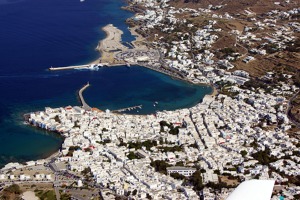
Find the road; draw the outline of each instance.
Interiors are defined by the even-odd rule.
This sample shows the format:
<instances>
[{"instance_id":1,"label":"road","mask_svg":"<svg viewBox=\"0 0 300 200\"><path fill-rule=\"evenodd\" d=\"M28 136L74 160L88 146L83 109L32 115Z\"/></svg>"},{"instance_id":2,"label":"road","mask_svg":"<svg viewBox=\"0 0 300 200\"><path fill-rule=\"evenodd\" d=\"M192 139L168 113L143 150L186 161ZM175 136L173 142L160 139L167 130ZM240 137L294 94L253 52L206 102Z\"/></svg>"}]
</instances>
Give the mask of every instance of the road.
<instances>
[{"instance_id":1,"label":"road","mask_svg":"<svg viewBox=\"0 0 300 200\"><path fill-rule=\"evenodd\" d=\"M60 197L59 188L55 187L54 190L55 190L56 200L60 200Z\"/></svg>"},{"instance_id":2,"label":"road","mask_svg":"<svg viewBox=\"0 0 300 200\"><path fill-rule=\"evenodd\" d=\"M289 100L288 107L286 113L286 114L291 122L299 128L300 128L300 123L294 120L294 118L291 114L291 111L292 107L291 102L300 94L300 90Z\"/></svg>"}]
</instances>

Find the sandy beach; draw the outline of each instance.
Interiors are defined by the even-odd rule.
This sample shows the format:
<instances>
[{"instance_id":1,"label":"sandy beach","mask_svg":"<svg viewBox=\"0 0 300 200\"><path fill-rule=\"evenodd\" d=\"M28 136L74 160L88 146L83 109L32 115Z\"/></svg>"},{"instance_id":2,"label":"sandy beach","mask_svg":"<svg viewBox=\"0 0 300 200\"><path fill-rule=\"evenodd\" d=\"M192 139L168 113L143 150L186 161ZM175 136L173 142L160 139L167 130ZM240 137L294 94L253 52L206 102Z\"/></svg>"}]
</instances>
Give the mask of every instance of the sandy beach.
<instances>
[{"instance_id":1,"label":"sandy beach","mask_svg":"<svg viewBox=\"0 0 300 200\"><path fill-rule=\"evenodd\" d=\"M211 86L213 90L211 94L209 95L213 97L214 97L218 95L218 90L213 86Z\"/></svg>"}]
</instances>

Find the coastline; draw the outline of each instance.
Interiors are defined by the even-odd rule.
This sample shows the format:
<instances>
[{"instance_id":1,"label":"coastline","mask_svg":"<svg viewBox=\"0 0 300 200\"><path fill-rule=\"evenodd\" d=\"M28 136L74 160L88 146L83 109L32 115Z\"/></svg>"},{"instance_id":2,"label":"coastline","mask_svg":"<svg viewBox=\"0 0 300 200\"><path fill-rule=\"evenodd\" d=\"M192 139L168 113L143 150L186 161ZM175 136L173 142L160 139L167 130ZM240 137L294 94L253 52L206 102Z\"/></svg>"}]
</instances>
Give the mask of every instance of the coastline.
<instances>
[{"instance_id":1,"label":"coastline","mask_svg":"<svg viewBox=\"0 0 300 200\"><path fill-rule=\"evenodd\" d=\"M111 24L109 24L105 26L100 29L106 33L106 34L105 38L99 41L97 46L96 49L100 54L99 58L94 61L93 61L88 64L97 64L101 62L106 61L103 57L109 57L105 59L107 59L113 62L108 65L109 67L118 66L126 66L126 63L115 63L115 61L113 57L111 57L112 53L107 51L103 49L105 41L109 38L111 38L112 34L111 29L107 29L107 27L111 27L115 30L119 30L120 31L117 31L119 35L115 38L113 37L114 42L119 43L120 43L120 46L123 46L121 43L121 36L123 32L116 27L115 27ZM188 79L184 78L180 78L175 76L171 74L165 73L161 71L148 67L145 68L147 68L167 75L174 79L187 82L194 85L202 85L209 86L213 89L212 90L211 94L208 94L204 96L210 95L208 96L215 96L219 93L218 92L216 88L209 84L199 83L201 84L194 83ZM133 46L139 49L147 49L149 48L145 45L137 44L141 42L141 43L145 41L145 38L144 38L134 30L138 27L136 26L134 27L128 27L132 35L135 36L135 40L131 42ZM50 154L50 155L43 159L38 159L41 160L49 160L54 157L55 157L59 154L59 150L57 151L48 153ZM63 139L64 141L65 137L63 135L58 132L57 132ZM142 67L146 67L144 65L136 64ZM143 115L140 116L147 116L147 114ZM128 48L124 46L125 50L126 49ZM190 108L186 108L188 109L192 108L191 106ZM196 104L197 105L200 103Z\"/></svg>"},{"instance_id":2,"label":"coastline","mask_svg":"<svg viewBox=\"0 0 300 200\"><path fill-rule=\"evenodd\" d=\"M237 42L243 43L248 40L239 38L247 34L236 22L243 24L255 24L245 18L234 14L232 20L222 10L208 9L186 9L173 7L173 2L126 1L136 17L132 18L121 14L117 21L109 17L116 8L110 9L107 20L100 20L101 26L94 25L100 32L101 38L94 39L86 56L84 63L96 60L82 68L78 66L61 67L61 69L78 69L80 70L52 74L61 78L48 78L44 87L41 81L30 80L42 88L47 88L45 101L40 104L25 98L19 100L30 105L23 108L17 104L13 104L23 113L30 113L23 117L27 123L22 128L28 127L26 133L33 132L36 136L32 139L27 135L16 145L3 139L3 146L11 152L10 147L14 148L18 155L33 152L31 157L15 157L2 161L4 165L0 167L0 183L4 185L19 184L22 191L35 189L30 183L38 185L46 180L57 199L61 199L65 191L76 198L78 193L83 194L82 199L93 199L84 195L93 192L104 199L123 198L160 199L197 199L207 196L213 198L226 198L243 183L255 179L262 181L271 181L279 187L272 192L272 197L287 196L298 200L297 188L299 167L296 162L300 159L298 154L299 138L297 134L300 130L290 116L294 98L299 92L298 79L289 73L293 70L288 66L272 69L263 76L252 75L248 68L256 70L256 62L266 59L278 62L284 57L272 57L260 55L252 55L257 60L250 63L247 68L239 63L245 58L244 49L236 46ZM81 89L82 84L90 82L96 86L82 95L85 86ZM83 61L68 61L66 52L64 60L58 60L56 65ZM39 87L27 87L34 90L32 99L39 98ZM286 20L276 19L275 28L280 27ZM103 110L84 106L84 95L88 103ZM255 30L249 33L261 38L261 31ZM137 4L146 9L141 13L135 10ZM172 170L177 170L181 177L173 176ZM77 36L83 37L87 29L80 33L78 29ZM248 45L249 49L258 43L254 38L253 43ZM201 179L201 185L193 180L196 176ZM236 42L234 48L230 49L230 42ZM257 22L263 23L265 19L257 18ZM244 32L235 35L238 28ZM125 25L120 19L128 18ZM74 97L75 91L79 94L76 101ZM277 15L267 17L273 20ZM32 142L26 143L26 137ZM122 40L122 32L126 33ZM106 23L113 22L115 26ZM84 55L85 50L79 50ZM63 91L66 96L60 96ZM7 133L18 132L13 130ZM278 50L284 52L290 50Z\"/></svg>"}]
</instances>

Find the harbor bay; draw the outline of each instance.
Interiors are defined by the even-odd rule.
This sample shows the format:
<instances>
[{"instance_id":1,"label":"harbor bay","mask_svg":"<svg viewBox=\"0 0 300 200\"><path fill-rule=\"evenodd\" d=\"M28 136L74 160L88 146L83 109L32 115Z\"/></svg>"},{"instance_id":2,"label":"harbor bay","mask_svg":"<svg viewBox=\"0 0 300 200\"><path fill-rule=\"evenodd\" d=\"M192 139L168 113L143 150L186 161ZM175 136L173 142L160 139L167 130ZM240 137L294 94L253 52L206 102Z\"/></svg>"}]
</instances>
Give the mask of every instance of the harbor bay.
<instances>
[{"instance_id":1,"label":"harbor bay","mask_svg":"<svg viewBox=\"0 0 300 200\"><path fill-rule=\"evenodd\" d=\"M101 29L109 20L125 32L122 38L126 42L134 39L128 30L124 20L134 14L120 9L125 3L118 0L91 0L83 2L70 0L64 1L54 0L48 1L26 0L11 2L7 1L0 3L0 24L2 28L0 32L0 42L3 48L0 49L1 56L0 71L0 91L2 95L0 102L0 167L10 162L24 162L30 160L35 160L46 157L60 148L63 139L57 134L39 130L24 124L23 114L42 109L47 106L80 105L75 92L93 75L89 72L73 71L54 73L45 70L52 66L80 65L94 60L100 56L95 49L99 40L105 37L105 33Z\"/></svg>"},{"instance_id":2,"label":"harbor bay","mask_svg":"<svg viewBox=\"0 0 300 200\"><path fill-rule=\"evenodd\" d=\"M39 75L21 79L11 77L1 78L6 82L14 82L15 85L11 85L1 89L8 93L8 98L14 100L14 104L6 104L7 107L1 106L1 143L0 151L1 153L0 164L4 164L8 162L21 161L42 158L59 149L60 145L64 139L58 135L29 127L23 123L23 114L34 111L42 110L46 107L64 107L69 105L76 106L81 105L76 93L85 83L90 82L90 86L82 93L89 106L97 108L104 111L108 109L112 111L134 106L142 105L142 108L124 112L130 114L152 114L159 110L172 110L182 108L190 107L200 102L205 95L211 93L211 87L194 85L181 81L173 79L168 76L143 67L136 66L128 67L124 66L122 67L116 67L102 68L97 71L81 70L54 72L44 72L43 75ZM21 91L17 94L10 94L7 90L16 90ZM17 99L19 95L23 95L23 100Z\"/></svg>"},{"instance_id":3,"label":"harbor bay","mask_svg":"<svg viewBox=\"0 0 300 200\"><path fill-rule=\"evenodd\" d=\"M133 14L120 9L122 2L117 0L113 1L99 1L93 0L84 2L64 1L46 1L40 2L33 0L16 2L15 4L0 5L4 8L0 14L2 19L7 19L0 22L2 27L6 27L6 31L0 31L0 41L7 48L1 48L1 54L6 56L2 58L0 69L0 92L5 95L0 101L0 167L10 162L22 162L44 158L59 149L63 140L59 135L34 128L24 124L23 114L44 109L44 107L64 107L68 105L81 105L77 95L78 90L89 81L91 86L84 91L85 100L92 107L96 107L102 110L117 110L128 107L142 105L142 109L138 109L127 112L133 114L146 114L153 113L158 110L169 110L192 106L200 102L203 96L211 92L211 88L206 86L197 86L173 79L163 74L139 66L102 68L98 71L81 70L61 71L48 71L47 68L54 66L65 66L86 64L98 58L99 54L95 49L98 43L106 34L100 29L107 24L107 18L117 27L123 31L122 40L131 42L133 38L128 30L124 20ZM109 10L119 10L119 12L109 12ZM38 26L46 22L48 26ZM55 11L56 16L50 15ZM63 16L63 20L56 20ZM56 4L60 4L58 10ZM78 29L74 30L75 25Z\"/></svg>"}]
</instances>

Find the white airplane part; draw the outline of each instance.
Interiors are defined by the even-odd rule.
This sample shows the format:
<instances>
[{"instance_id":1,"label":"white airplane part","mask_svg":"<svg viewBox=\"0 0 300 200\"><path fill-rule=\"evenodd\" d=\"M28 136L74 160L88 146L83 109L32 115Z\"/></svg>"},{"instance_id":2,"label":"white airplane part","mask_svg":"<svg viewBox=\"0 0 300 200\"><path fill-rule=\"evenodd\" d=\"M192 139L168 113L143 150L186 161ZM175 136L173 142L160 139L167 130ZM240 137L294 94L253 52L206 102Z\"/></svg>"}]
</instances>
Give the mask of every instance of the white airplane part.
<instances>
[{"instance_id":1,"label":"white airplane part","mask_svg":"<svg viewBox=\"0 0 300 200\"><path fill-rule=\"evenodd\" d=\"M226 200L270 200L273 190L275 182L275 180L257 180L253 179L255 180L250 180L242 182L229 196Z\"/></svg>"}]
</instances>

